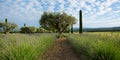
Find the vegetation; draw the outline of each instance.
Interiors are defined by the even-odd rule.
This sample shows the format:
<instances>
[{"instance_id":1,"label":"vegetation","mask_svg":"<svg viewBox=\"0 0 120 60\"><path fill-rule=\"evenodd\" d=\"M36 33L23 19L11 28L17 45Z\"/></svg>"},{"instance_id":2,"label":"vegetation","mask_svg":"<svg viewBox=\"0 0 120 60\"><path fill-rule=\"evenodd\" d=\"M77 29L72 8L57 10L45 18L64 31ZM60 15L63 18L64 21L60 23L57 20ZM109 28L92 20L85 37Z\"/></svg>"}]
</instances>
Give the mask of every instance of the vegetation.
<instances>
[{"instance_id":1,"label":"vegetation","mask_svg":"<svg viewBox=\"0 0 120 60\"><path fill-rule=\"evenodd\" d=\"M56 13L44 12L42 16L41 17L40 22L39 22L42 27L49 30L57 32L61 35L64 31L65 33L65 30L69 27L70 27L71 24L74 24L76 19L74 19L76 18L70 15L67 15L67 14L63 12L63 13L56 12L58 13Z\"/></svg>"},{"instance_id":2,"label":"vegetation","mask_svg":"<svg viewBox=\"0 0 120 60\"><path fill-rule=\"evenodd\" d=\"M73 24L77 23L76 22L76 18L63 12L62 13L58 12L55 13L51 12L44 12L39 22L40 24L40 28L37 28L33 26L26 26L26 24L22 27L20 32L23 33L40 33L51 32L55 32L59 33L59 35L53 34L50 33L50 34L7 34L17 27L17 24L8 22L7 18L6 20L5 18L5 22L0 22L0 30L3 30L5 33L5 34L2 34L0 31L0 60L37 60L41 59L41 58L43 54L54 42L56 37L60 38L62 39L56 39L64 42L60 43L62 42L56 42L59 43L60 48L58 50L60 49L60 51L65 51L61 49L62 44L64 43L66 44L68 40L72 47L75 49L76 53L81 56L81 59L86 60L120 60L120 33L118 32L107 32L101 33L103 32L92 33L86 32L88 33L83 33L83 31L107 31L120 31L120 28L118 27L114 28L100 29L83 29L82 22L82 10L80 10L79 14L79 29L75 29L73 28ZM76 30L77 31L79 31L80 35L78 34L74 34L68 35L70 34L63 35L63 33L70 32L72 33ZM70 46L66 46L64 47L68 47ZM66 40L66 42L63 41ZM65 37L63 38L60 37ZM74 31L72 30L74 29ZM67 36L67 40L66 39Z\"/></svg>"},{"instance_id":3,"label":"vegetation","mask_svg":"<svg viewBox=\"0 0 120 60\"><path fill-rule=\"evenodd\" d=\"M3 27L4 24L0 21L0 28Z\"/></svg>"},{"instance_id":4,"label":"vegetation","mask_svg":"<svg viewBox=\"0 0 120 60\"><path fill-rule=\"evenodd\" d=\"M84 27L83 32L120 32L120 27L112 27L108 28L85 28ZM74 28L74 32L79 32L79 28Z\"/></svg>"},{"instance_id":5,"label":"vegetation","mask_svg":"<svg viewBox=\"0 0 120 60\"><path fill-rule=\"evenodd\" d=\"M72 34L74 30L73 29L73 24L71 24L71 32Z\"/></svg>"},{"instance_id":6,"label":"vegetation","mask_svg":"<svg viewBox=\"0 0 120 60\"><path fill-rule=\"evenodd\" d=\"M21 29L21 33L35 33L37 30L38 29L33 26L29 26L31 27L22 27Z\"/></svg>"},{"instance_id":7,"label":"vegetation","mask_svg":"<svg viewBox=\"0 0 120 60\"><path fill-rule=\"evenodd\" d=\"M82 10L80 10L79 15L79 33L82 33L82 29L83 31L82 26Z\"/></svg>"},{"instance_id":8,"label":"vegetation","mask_svg":"<svg viewBox=\"0 0 120 60\"><path fill-rule=\"evenodd\" d=\"M102 32L100 33L88 33L80 35L75 34L77 35L72 35L68 36L69 41L76 51L77 53L83 55L84 58L89 58L87 59L85 60L120 60L120 45L119 47L120 43L119 45L120 41L120 33L112 33L114 32L110 33L108 32L104 33L106 32L102 33Z\"/></svg>"},{"instance_id":9,"label":"vegetation","mask_svg":"<svg viewBox=\"0 0 120 60\"><path fill-rule=\"evenodd\" d=\"M8 33L17 27L17 24L13 23L9 23L7 19L6 17L5 22L6 23L0 22L0 28L4 28L3 29L6 35Z\"/></svg>"},{"instance_id":10,"label":"vegetation","mask_svg":"<svg viewBox=\"0 0 120 60\"><path fill-rule=\"evenodd\" d=\"M45 29L41 27L37 29L37 33L44 33L49 31Z\"/></svg>"},{"instance_id":11,"label":"vegetation","mask_svg":"<svg viewBox=\"0 0 120 60\"><path fill-rule=\"evenodd\" d=\"M54 35L56 34L52 34L52 37L51 34L40 34L42 35L38 34L29 35L23 34L13 34L11 35L0 35L0 57L1 60L35 60L40 59L43 53L53 44L55 40L55 36Z\"/></svg>"}]
</instances>

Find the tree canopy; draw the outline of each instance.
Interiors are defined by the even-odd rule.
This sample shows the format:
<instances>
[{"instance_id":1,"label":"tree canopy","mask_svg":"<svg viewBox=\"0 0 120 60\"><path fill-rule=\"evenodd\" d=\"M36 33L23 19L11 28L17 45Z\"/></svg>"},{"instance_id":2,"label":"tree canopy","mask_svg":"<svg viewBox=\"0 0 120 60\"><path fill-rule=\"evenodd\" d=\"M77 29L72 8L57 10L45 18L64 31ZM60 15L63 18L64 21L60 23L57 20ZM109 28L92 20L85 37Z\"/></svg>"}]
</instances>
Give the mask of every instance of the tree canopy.
<instances>
[{"instance_id":1,"label":"tree canopy","mask_svg":"<svg viewBox=\"0 0 120 60\"><path fill-rule=\"evenodd\" d=\"M3 27L4 24L2 24L4 23L0 21L0 27Z\"/></svg>"},{"instance_id":2,"label":"tree canopy","mask_svg":"<svg viewBox=\"0 0 120 60\"><path fill-rule=\"evenodd\" d=\"M21 33L35 33L37 30L38 29L33 26L28 27L24 26L25 27L21 27Z\"/></svg>"},{"instance_id":3,"label":"tree canopy","mask_svg":"<svg viewBox=\"0 0 120 60\"><path fill-rule=\"evenodd\" d=\"M14 29L18 26L16 23L12 23L8 22L7 18L6 17L5 22L0 22L0 27L3 28L4 32L7 33L8 33Z\"/></svg>"},{"instance_id":4,"label":"tree canopy","mask_svg":"<svg viewBox=\"0 0 120 60\"><path fill-rule=\"evenodd\" d=\"M60 34L64 32L66 29L67 31L67 28L71 27L69 26L76 23L76 18L72 16L65 13L66 12L59 13L61 12L52 13L54 12L44 12L42 16L41 17L40 21L39 22L41 26L48 30L55 31L59 32Z\"/></svg>"}]
</instances>

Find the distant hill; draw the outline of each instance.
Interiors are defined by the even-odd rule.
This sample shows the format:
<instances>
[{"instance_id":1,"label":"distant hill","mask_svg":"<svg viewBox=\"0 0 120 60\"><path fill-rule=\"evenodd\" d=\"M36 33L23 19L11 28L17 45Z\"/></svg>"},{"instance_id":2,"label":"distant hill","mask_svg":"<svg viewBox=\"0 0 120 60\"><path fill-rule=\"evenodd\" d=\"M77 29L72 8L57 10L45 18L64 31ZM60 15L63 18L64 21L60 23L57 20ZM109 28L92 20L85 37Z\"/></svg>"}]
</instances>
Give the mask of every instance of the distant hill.
<instances>
[{"instance_id":1,"label":"distant hill","mask_svg":"<svg viewBox=\"0 0 120 60\"><path fill-rule=\"evenodd\" d=\"M120 27L110 27L106 28L83 28L83 31L86 32L100 32L113 31L120 31ZM79 31L79 28L74 28L74 31L77 32Z\"/></svg>"}]
</instances>

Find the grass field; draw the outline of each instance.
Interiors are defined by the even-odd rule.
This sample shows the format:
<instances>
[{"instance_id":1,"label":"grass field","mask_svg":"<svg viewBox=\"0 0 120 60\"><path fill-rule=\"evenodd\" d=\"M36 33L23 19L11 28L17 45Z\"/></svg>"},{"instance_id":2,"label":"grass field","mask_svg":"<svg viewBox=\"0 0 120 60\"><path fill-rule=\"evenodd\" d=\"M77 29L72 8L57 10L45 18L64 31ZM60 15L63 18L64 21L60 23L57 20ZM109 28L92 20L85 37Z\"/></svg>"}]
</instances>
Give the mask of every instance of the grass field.
<instances>
[{"instance_id":1,"label":"grass field","mask_svg":"<svg viewBox=\"0 0 120 60\"><path fill-rule=\"evenodd\" d=\"M66 42L68 41L73 48L76 52L76 54L78 54L80 56L81 60L120 60L120 32L95 32L91 33L88 32L81 34L66 34L64 35L68 37L67 38ZM45 33L47 34L6 34L8 35L1 34L0 37L0 60L42 60L41 58L48 49L50 47L53 45L56 39L56 34L49 33L51 34ZM65 50L66 52L65 48L63 49L60 47L68 47L69 45L68 43L68 46L67 46L62 43L65 43L64 40L61 42L59 42L55 43L56 48L52 47L54 51L55 50L58 50L58 52L53 51L52 53L56 53L53 55L57 56L55 55L59 56L60 55L57 55L59 52L61 57L63 54L62 54ZM65 54L67 54L67 53L63 53ZM59 48L61 49L58 49ZM70 48L69 49L70 51Z\"/></svg>"},{"instance_id":2,"label":"grass field","mask_svg":"<svg viewBox=\"0 0 120 60\"><path fill-rule=\"evenodd\" d=\"M70 43L76 51L78 54L82 55L82 58L85 60L120 60L120 33L118 32L97 32L95 33L89 33L79 34L81 35L77 34L70 35L69 34L68 39Z\"/></svg>"},{"instance_id":3,"label":"grass field","mask_svg":"<svg viewBox=\"0 0 120 60\"><path fill-rule=\"evenodd\" d=\"M51 34L9 34L7 35L0 35L0 60L40 60L41 57L44 52L54 43L55 39L55 34L52 34L52 37Z\"/></svg>"}]
</instances>

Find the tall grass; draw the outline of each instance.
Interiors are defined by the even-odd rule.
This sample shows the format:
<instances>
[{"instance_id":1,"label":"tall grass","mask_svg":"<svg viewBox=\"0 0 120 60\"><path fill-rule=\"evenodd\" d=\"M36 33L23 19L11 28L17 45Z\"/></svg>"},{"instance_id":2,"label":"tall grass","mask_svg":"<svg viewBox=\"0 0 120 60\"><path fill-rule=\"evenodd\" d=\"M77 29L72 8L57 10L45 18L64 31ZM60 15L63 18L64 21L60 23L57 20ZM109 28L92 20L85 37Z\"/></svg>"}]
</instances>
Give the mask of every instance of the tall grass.
<instances>
[{"instance_id":1,"label":"tall grass","mask_svg":"<svg viewBox=\"0 0 120 60\"><path fill-rule=\"evenodd\" d=\"M108 32L106 33L93 33L85 34L77 35L79 34L73 35L68 36L69 41L74 48L78 54L83 55L84 55L85 58L89 58L85 60L120 60L120 33L112 33Z\"/></svg>"},{"instance_id":2,"label":"tall grass","mask_svg":"<svg viewBox=\"0 0 120 60\"><path fill-rule=\"evenodd\" d=\"M53 34L52 36L49 34L44 34L38 35L40 34L35 35L34 33L34 35L20 34L14 34L10 35L0 35L0 60L36 60L40 58L41 58L42 55L48 48L49 47L52 45L55 39L55 37Z\"/></svg>"}]
</instances>

